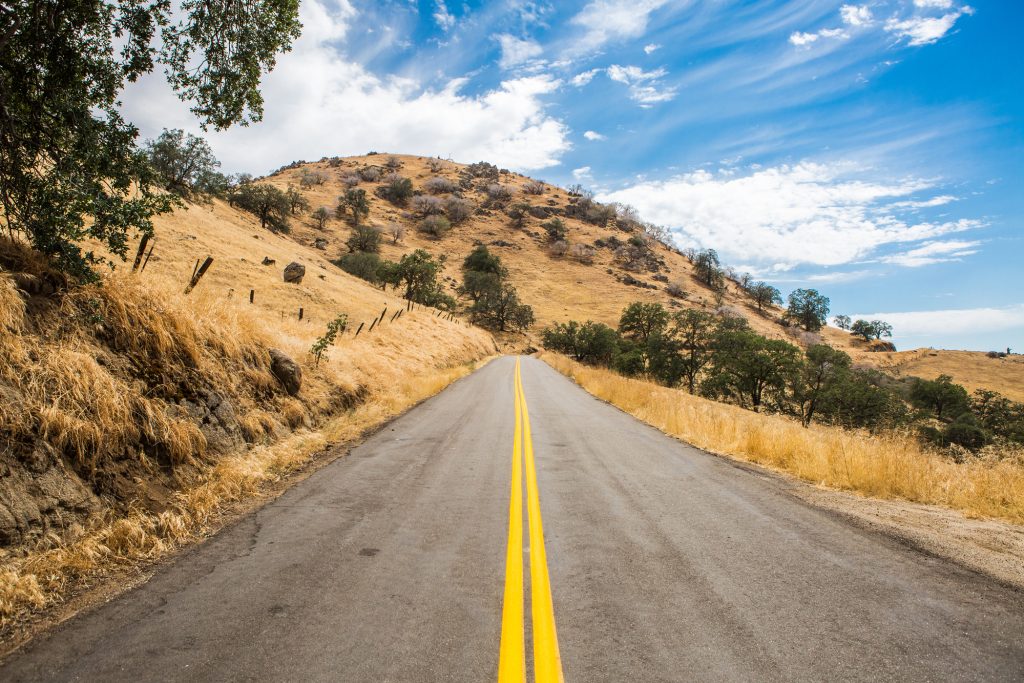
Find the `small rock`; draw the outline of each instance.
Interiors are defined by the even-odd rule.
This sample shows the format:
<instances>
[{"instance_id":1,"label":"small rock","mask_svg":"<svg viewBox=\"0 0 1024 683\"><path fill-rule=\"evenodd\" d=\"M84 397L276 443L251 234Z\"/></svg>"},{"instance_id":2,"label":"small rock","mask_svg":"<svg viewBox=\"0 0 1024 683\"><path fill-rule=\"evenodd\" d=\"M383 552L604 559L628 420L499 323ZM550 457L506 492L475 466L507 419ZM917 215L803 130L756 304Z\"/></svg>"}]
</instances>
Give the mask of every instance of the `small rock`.
<instances>
[{"instance_id":1,"label":"small rock","mask_svg":"<svg viewBox=\"0 0 1024 683\"><path fill-rule=\"evenodd\" d=\"M271 373L281 382L288 394L293 396L297 394L301 388L302 376L301 368L289 357L277 349L270 349L271 363Z\"/></svg>"},{"instance_id":2,"label":"small rock","mask_svg":"<svg viewBox=\"0 0 1024 683\"><path fill-rule=\"evenodd\" d=\"M324 238L317 238L314 243L314 247L320 250L326 250L328 244L328 240Z\"/></svg>"},{"instance_id":3,"label":"small rock","mask_svg":"<svg viewBox=\"0 0 1024 683\"><path fill-rule=\"evenodd\" d=\"M286 266L283 272L283 278L285 282L297 284L301 283L306 271L305 266L297 262L292 262Z\"/></svg>"},{"instance_id":4,"label":"small rock","mask_svg":"<svg viewBox=\"0 0 1024 683\"><path fill-rule=\"evenodd\" d=\"M277 261L268 257L264 257L262 261L262 265L267 266L274 265Z\"/></svg>"}]
</instances>

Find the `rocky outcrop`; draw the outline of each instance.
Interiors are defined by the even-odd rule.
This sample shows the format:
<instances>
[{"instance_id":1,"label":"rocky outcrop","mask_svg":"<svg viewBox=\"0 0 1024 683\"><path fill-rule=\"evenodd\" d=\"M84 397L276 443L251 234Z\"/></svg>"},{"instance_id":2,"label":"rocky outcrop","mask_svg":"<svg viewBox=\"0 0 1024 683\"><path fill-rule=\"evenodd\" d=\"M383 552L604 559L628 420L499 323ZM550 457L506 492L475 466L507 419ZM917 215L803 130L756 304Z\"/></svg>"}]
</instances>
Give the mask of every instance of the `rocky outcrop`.
<instances>
[{"instance_id":1,"label":"rocky outcrop","mask_svg":"<svg viewBox=\"0 0 1024 683\"><path fill-rule=\"evenodd\" d=\"M296 284L300 283L304 277L306 270L305 266L297 262L292 262L286 266L283 272L283 278L285 282Z\"/></svg>"},{"instance_id":2,"label":"rocky outcrop","mask_svg":"<svg viewBox=\"0 0 1024 683\"><path fill-rule=\"evenodd\" d=\"M326 250L329 244L328 240L325 238L317 238L314 243L314 248L321 250Z\"/></svg>"},{"instance_id":3,"label":"rocky outcrop","mask_svg":"<svg viewBox=\"0 0 1024 683\"><path fill-rule=\"evenodd\" d=\"M269 353L271 357L271 372L281 383L289 395L295 396L301 388L302 378L302 374L301 369L298 364L282 352L276 349L271 349Z\"/></svg>"}]
</instances>

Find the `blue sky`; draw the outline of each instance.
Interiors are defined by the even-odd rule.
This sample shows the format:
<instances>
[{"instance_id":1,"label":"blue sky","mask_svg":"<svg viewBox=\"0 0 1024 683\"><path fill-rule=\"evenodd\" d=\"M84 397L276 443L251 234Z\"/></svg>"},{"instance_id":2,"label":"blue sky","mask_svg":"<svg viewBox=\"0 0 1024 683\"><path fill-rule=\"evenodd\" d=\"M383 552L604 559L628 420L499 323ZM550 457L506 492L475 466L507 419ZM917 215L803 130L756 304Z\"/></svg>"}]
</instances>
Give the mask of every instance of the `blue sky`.
<instances>
[{"instance_id":1,"label":"blue sky","mask_svg":"<svg viewBox=\"0 0 1024 683\"><path fill-rule=\"evenodd\" d=\"M715 247L725 262L776 284L783 292L813 286L831 297L833 312L887 318L894 326L897 346L1024 350L1024 278L1022 274L1024 208L1024 53L1017 34L1024 23L1024 1L878 0L874 2L681 0L600 0L578 3L303 0L304 36L265 80L266 114L262 124L207 135L226 170L263 173L293 160L381 151L447 156L461 162L487 160L557 184L583 183L604 200L633 204L647 220L671 227L680 246ZM165 127L198 128L157 77L145 79L125 93L124 110L149 138Z\"/></svg>"}]
</instances>

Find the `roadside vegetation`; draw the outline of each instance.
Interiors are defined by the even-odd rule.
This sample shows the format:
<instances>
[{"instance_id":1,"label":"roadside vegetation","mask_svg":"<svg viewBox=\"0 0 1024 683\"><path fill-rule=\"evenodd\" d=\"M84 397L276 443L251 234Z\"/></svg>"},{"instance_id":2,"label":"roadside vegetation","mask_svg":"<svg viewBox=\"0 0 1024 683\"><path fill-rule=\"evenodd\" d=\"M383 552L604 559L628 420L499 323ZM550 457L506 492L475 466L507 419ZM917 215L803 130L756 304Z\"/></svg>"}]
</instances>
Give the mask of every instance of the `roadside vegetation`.
<instances>
[{"instance_id":1,"label":"roadside vegetation","mask_svg":"<svg viewBox=\"0 0 1024 683\"><path fill-rule=\"evenodd\" d=\"M770 467L815 484L875 497L946 506L970 515L998 518L1019 524L1024 523L1024 457L1019 449L998 455L991 452L963 459L945 457L924 447L919 439L900 431L869 432L816 424L804 427L796 419L754 412L637 378L626 377L605 367L586 365L556 353L544 352L541 358L595 396L614 405L642 421L694 445L716 453Z\"/></svg>"}]
</instances>

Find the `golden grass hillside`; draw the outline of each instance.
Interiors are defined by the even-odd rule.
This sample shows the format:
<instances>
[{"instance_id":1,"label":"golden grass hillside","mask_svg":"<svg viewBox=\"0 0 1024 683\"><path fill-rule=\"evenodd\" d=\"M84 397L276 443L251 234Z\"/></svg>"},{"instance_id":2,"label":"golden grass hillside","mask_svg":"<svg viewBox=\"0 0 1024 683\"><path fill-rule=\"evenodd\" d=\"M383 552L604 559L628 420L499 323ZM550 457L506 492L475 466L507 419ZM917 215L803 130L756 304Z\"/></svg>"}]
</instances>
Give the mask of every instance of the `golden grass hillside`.
<instances>
[{"instance_id":1,"label":"golden grass hillside","mask_svg":"<svg viewBox=\"0 0 1024 683\"><path fill-rule=\"evenodd\" d=\"M380 182L362 182L358 186L366 191L371 208L367 223L384 228L393 222L405 227L405 234L396 245L386 238L382 256L393 260L417 247L450 256L445 271L452 295L461 278L460 263L477 244L485 244L504 261L522 299L533 307L538 320L532 335L553 322L590 319L615 326L623 309L632 301L659 302L669 307L717 308L713 293L693 278L693 268L680 252L657 244L653 251L663 264L658 272L628 272L616 263L610 248L596 248L592 265L570 257L551 256L540 224L546 219L529 216L523 229L513 228L506 212L497 208L482 209L439 241L415 230L416 216L373 195ZM857 364L885 368L895 365L888 354L871 351L853 335L829 326L818 336L803 335L779 325L782 309L774 307L762 314L734 283L729 283L723 306L732 314L744 316L759 334L804 343L820 339L849 353ZM384 167L391 155L377 154L295 165L270 176L267 181L283 189L290 185L299 188L302 174L313 170L323 175L325 183L302 190L314 208L325 207L333 211L345 187L342 180L366 165ZM1008 363L975 354L969 366L961 364L961 355L945 351L930 351L947 373L970 388L984 387L1018 399L1024 383L1024 362ZM564 212L572 198L565 189L543 183L543 194L530 194L524 190L533 180L515 172L501 175L497 181L513 190L509 203L524 202L538 208ZM334 259L344 252L350 227L343 221L333 218L321 232L308 214L293 221L292 239L309 246L319 239L327 240L326 255ZM416 192L425 192L425 183L437 176L456 182L465 165L449 161L395 154L402 167L395 172L412 180ZM612 226L604 228L564 216L570 244L593 245L595 241L615 236L624 241L631 236ZM463 194L479 208L487 201L483 192L471 190ZM923 365L908 364L902 374L913 374L919 367L923 376L930 376L931 370ZM669 283L680 285L686 298L671 296L666 289ZM649 286L643 287L626 284L628 276Z\"/></svg>"},{"instance_id":2,"label":"golden grass hillside","mask_svg":"<svg viewBox=\"0 0 1024 683\"><path fill-rule=\"evenodd\" d=\"M252 217L220 203L189 207L158 219L154 252L144 271L132 275L124 264L96 285L65 288L61 277L20 244L0 243L0 467L5 479L0 495L0 622L7 624L27 611L58 600L81 579L109 564L155 556L199 534L210 517L225 504L248 495L330 443L354 437L439 390L496 350L491 334L460 321L440 319L430 308L405 311L404 302L338 270L317 251L261 230ZM300 392L291 397L271 371L270 349L280 350L300 365L303 379ZM330 321L344 312L351 323L317 366L308 351ZM210 255L214 263L194 291L183 294L197 260ZM282 268L293 260L307 266L301 284L283 282ZM354 337L358 323L374 321L385 308L389 311L381 324Z\"/></svg>"},{"instance_id":3,"label":"golden grass hillside","mask_svg":"<svg viewBox=\"0 0 1024 683\"><path fill-rule=\"evenodd\" d=\"M878 498L895 499L945 506L971 515L1002 519L1024 525L1024 461L1017 457L991 461L970 458L962 464L923 450L918 441L907 435L873 435L817 425L805 429L797 422L784 417L756 413L635 379L626 378L605 369L584 366L560 355L546 352L540 358L591 393L664 432L709 451L772 468L819 485Z\"/></svg>"}]
</instances>

